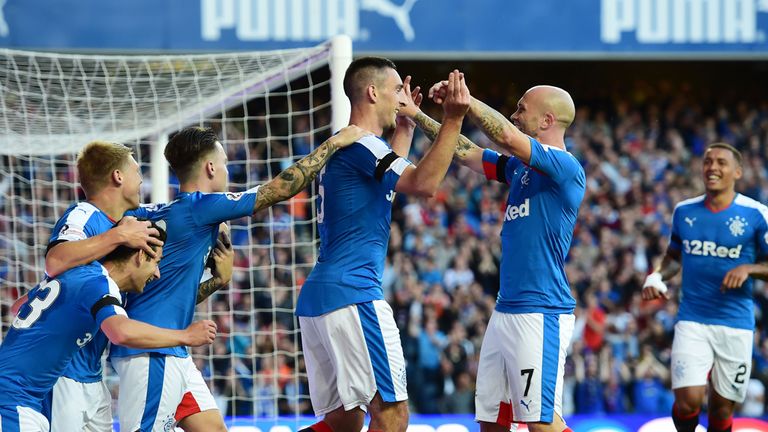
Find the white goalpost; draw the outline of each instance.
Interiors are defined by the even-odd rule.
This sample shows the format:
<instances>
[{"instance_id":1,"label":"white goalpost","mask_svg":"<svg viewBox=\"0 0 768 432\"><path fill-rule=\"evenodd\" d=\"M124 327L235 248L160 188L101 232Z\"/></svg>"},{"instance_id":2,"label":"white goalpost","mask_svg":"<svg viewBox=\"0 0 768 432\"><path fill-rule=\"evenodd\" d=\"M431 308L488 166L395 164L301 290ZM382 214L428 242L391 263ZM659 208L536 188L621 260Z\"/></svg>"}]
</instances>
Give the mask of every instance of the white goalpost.
<instances>
[{"instance_id":1,"label":"white goalpost","mask_svg":"<svg viewBox=\"0 0 768 432\"><path fill-rule=\"evenodd\" d=\"M10 304L42 279L47 241L55 221L73 201L85 199L79 189L74 162L77 151L92 139L119 142L131 146L144 174L143 202L166 202L174 197L176 182L162 154L169 133L191 125L214 127L229 157L231 191L242 191L268 180L348 123L350 109L342 87L343 75L352 58L351 40L343 35L315 47L274 51L184 55L82 55L0 50L0 276L0 335L5 334L11 321ZM212 346L192 351L225 416L271 419L281 416L297 416L310 413L306 378L293 309L301 284L317 259L317 238L314 193L311 189L254 217L232 221L232 235L236 253L234 278L228 289L220 291L198 307L198 316L216 320L221 334ZM114 376L108 376L109 385L115 385Z\"/></svg>"}]
</instances>

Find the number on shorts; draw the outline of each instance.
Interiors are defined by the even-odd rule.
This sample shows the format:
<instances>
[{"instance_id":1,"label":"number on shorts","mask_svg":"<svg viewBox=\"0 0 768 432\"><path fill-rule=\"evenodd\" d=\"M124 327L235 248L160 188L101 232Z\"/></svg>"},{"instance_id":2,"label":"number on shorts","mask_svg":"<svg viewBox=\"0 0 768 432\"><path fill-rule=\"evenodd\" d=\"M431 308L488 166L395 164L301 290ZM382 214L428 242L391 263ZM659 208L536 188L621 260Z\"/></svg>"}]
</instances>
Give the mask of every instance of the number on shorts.
<instances>
[{"instance_id":1,"label":"number on shorts","mask_svg":"<svg viewBox=\"0 0 768 432\"><path fill-rule=\"evenodd\" d=\"M746 373L747 369L747 368L746 364L741 364L738 369L738 373L737 373L734 381L738 384L744 384L744 377Z\"/></svg>"},{"instance_id":2,"label":"number on shorts","mask_svg":"<svg viewBox=\"0 0 768 432\"><path fill-rule=\"evenodd\" d=\"M60 283L56 280L52 280L39 288L29 299L27 304L31 308L31 312L24 318L16 317L12 324L13 327L19 329L26 329L30 327L40 318L43 311L49 308L56 299L60 293Z\"/></svg>"},{"instance_id":3,"label":"number on shorts","mask_svg":"<svg viewBox=\"0 0 768 432\"><path fill-rule=\"evenodd\" d=\"M521 370L521 376L526 375L527 375L526 386L524 392L524 397L527 397L529 392L532 378L534 371L534 369L530 368L532 369L525 369Z\"/></svg>"}]
</instances>

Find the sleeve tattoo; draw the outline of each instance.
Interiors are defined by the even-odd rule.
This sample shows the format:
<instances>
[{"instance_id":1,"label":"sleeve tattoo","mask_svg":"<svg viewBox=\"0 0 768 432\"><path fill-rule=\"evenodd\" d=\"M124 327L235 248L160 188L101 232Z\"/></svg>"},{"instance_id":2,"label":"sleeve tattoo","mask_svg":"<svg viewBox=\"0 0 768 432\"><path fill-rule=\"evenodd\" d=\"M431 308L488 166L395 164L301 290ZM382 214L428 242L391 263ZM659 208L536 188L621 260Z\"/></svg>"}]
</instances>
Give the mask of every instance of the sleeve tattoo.
<instances>
[{"instance_id":1,"label":"sleeve tattoo","mask_svg":"<svg viewBox=\"0 0 768 432\"><path fill-rule=\"evenodd\" d=\"M441 124L422 112L420 112L415 116L414 120L418 126L422 131L431 141L435 140L438 134ZM457 145L455 150L455 154L458 158L462 159L468 156L473 149L479 149L479 147L463 135L459 135Z\"/></svg>"},{"instance_id":2,"label":"sleeve tattoo","mask_svg":"<svg viewBox=\"0 0 768 432\"><path fill-rule=\"evenodd\" d=\"M269 207L277 203L285 200L295 195L308 186L314 179L330 158L337 151L337 146L330 141L326 141L308 155L286 169L280 173L277 177L263 185L259 190L254 209L255 212Z\"/></svg>"}]
</instances>

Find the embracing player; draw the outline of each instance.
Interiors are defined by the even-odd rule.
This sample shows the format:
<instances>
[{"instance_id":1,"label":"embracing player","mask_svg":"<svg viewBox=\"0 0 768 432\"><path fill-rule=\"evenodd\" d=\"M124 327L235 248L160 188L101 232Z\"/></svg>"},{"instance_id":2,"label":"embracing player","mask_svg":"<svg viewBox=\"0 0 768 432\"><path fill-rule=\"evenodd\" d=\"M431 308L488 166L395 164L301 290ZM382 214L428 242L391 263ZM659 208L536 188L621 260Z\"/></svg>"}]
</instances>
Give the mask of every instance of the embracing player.
<instances>
[{"instance_id":1,"label":"embracing player","mask_svg":"<svg viewBox=\"0 0 768 432\"><path fill-rule=\"evenodd\" d=\"M7 432L49 432L49 420L43 414L43 403L75 354L97 333L103 332L112 343L144 348L153 348L180 345L197 346L212 343L216 332L215 324L209 320L194 323L184 330L172 330L159 328L129 319L121 305L121 291L140 293L147 281L160 277L158 263L162 254L162 246L155 246L155 258L151 257L142 250L120 246L103 259L103 264L84 265L66 271L53 278L48 278L29 292L27 301L21 306L4 341L0 346L0 430ZM161 242L166 233L161 227L153 226ZM91 428L77 429L67 426L63 430L95 430ZM82 408L74 405L73 410ZM80 400L69 401L76 404Z\"/></svg>"},{"instance_id":2,"label":"embracing player","mask_svg":"<svg viewBox=\"0 0 768 432\"><path fill-rule=\"evenodd\" d=\"M212 129L192 127L180 131L172 137L165 150L166 159L180 181L180 191L175 200L148 215L153 220L165 220L169 227L160 268L164 278L148 284L143 295L128 295L126 310L132 318L162 327L184 329L193 319L196 304L214 292L219 286L198 286L207 258L216 244L220 223L252 214L291 197L308 186L333 153L368 133L359 128L349 127L327 140L311 153L282 172L277 177L254 189L241 193L228 193L227 155ZM221 414L200 372L195 366L185 347L154 350L132 349L115 345L109 355L120 378L120 391L118 399L118 413L122 430L165 431L177 425L188 432L213 432L226 430Z\"/></svg>"}]
</instances>

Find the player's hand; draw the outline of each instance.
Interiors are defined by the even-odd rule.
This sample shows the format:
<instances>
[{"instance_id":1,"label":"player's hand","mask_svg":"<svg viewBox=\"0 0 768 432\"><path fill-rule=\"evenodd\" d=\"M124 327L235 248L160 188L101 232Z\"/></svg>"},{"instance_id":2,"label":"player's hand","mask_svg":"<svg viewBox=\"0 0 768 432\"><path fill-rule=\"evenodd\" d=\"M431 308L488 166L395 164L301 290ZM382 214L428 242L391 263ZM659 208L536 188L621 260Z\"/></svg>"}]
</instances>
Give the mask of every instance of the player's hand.
<instances>
[{"instance_id":1,"label":"player's hand","mask_svg":"<svg viewBox=\"0 0 768 432\"><path fill-rule=\"evenodd\" d=\"M335 135L329 139L340 149L348 146L356 142L361 138L368 135L374 135L370 132L355 125L350 125L343 128Z\"/></svg>"},{"instance_id":2,"label":"player's hand","mask_svg":"<svg viewBox=\"0 0 768 432\"><path fill-rule=\"evenodd\" d=\"M412 91L410 85L411 77L410 75L405 78L403 85L403 93L404 103L401 103L398 113L397 120L397 126L409 127L414 128L416 125L412 119L417 115L420 110L420 105L423 99L423 95L419 86L416 86Z\"/></svg>"},{"instance_id":3,"label":"player's hand","mask_svg":"<svg viewBox=\"0 0 768 432\"><path fill-rule=\"evenodd\" d=\"M188 346L195 347L210 344L213 342L217 333L217 325L212 320L201 320L192 323L190 326L185 329L187 339L185 345Z\"/></svg>"},{"instance_id":4,"label":"player's hand","mask_svg":"<svg viewBox=\"0 0 768 432\"><path fill-rule=\"evenodd\" d=\"M428 97L438 104L442 104L446 97L447 90L448 84L448 80L443 80L434 84L430 89L428 93Z\"/></svg>"},{"instance_id":5,"label":"player's hand","mask_svg":"<svg viewBox=\"0 0 768 432\"><path fill-rule=\"evenodd\" d=\"M140 221L131 216L125 216L119 221L118 225L114 228L120 234L120 244L136 249L141 249L148 255L153 258L157 257L157 252L153 250L152 246L163 246L163 242L154 236L159 236L158 230L151 227L151 221Z\"/></svg>"},{"instance_id":6,"label":"player's hand","mask_svg":"<svg viewBox=\"0 0 768 432\"><path fill-rule=\"evenodd\" d=\"M749 269L749 265L741 265L727 272L724 278L721 285L721 292L725 292L726 290L737 289L741 288L743 284L748 278L750 276Z\"/></svg>"},{"instance_id":7,"label":"player's hand","mask_svg":"<svg viewBox=\"0 0 768 432\"><path fill-rule=\"evenodd\" d=\"M663 281L660 273L654 272L647 276L643 285L642 299L647 301L662 298L667 299L669 298L667 292L668 290L666 285Z\"/></svg>"},{"instance_id":8,"label":"player's hand","mask_svg":"<svg viewBox=\"0 0 768 432\"><path fill-rule=\"evenodd\" d=\"M464 78L464 74L455 70L449 74L448 84L445 98L443 102L443 109L446 118L450 118L459 119L463 118L469 109L471 98Z\"/></svg>"},{"instance_id":9,"label":"player's hand","mask_svg":"<svg viewBox=\"0 0 768 432\"><path fill-rule=\"evenodd\" d=\"M213 261L212 274L216 281L216 285L220 287L229 283L232 277L233 272L234 252L231 242L228 229L220 230L216 246L212 252L211 255Z\"/></svg>"}]
</instances>

